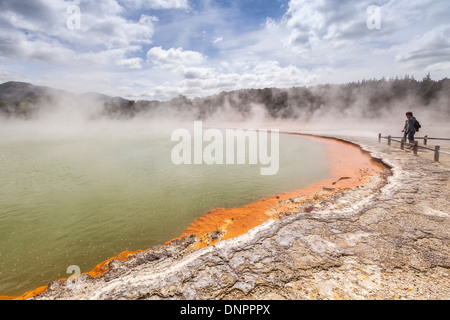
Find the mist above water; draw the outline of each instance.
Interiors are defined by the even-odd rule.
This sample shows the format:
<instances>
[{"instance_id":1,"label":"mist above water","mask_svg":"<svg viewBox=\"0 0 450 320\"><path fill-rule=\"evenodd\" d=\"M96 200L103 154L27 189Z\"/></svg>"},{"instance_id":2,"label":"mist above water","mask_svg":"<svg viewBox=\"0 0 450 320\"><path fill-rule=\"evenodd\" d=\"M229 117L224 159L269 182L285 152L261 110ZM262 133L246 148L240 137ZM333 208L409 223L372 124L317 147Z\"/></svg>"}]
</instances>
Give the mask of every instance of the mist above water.
<instances>
[{"instance_id":1,"label":"mist above water","mask_svg":"<svg viewBox=\"0 0 450 320\"><path fill-rule=\"evenodd\" d=\"M93 93L77 95L59 90L14 83L1 85L0 88L7 86L7 90L0 90L0 128L25 133L73 134L79 131L108 132L113 133L124 132L128 129L149 131L172 130L183 127L191 127L193 122L200 120L207 126L226 127L266 128L332 135L377 136L378 133L400 135L406 119L405 115L406 111L412 111L421 123L424 134L450 136L447 130L450 117L450 80L446 79L434 81L428 76L419 82L407 76L402 79L372 80L342 85L324 85L307 88L278 89L274 88L241 90L230 92L222 92L211 97L190 99L182 95L167 102L151 101L132 101L116 97L115 98Z\"/></svg>"}]
</instances>

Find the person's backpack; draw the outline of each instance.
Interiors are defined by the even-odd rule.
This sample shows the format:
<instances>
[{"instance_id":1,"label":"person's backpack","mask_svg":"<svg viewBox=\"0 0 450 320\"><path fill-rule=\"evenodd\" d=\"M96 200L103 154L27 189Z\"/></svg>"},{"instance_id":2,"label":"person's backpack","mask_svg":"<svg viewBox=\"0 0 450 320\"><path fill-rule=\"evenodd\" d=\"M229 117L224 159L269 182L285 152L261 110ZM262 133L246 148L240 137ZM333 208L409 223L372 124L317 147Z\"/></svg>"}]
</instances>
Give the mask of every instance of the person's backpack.
<instances>
[{"instance_id":1,"label":"person's backpack","mask_svg":"<svg viewBox=\"0 0 450 320\"><path fill-rule=\"evenodd\" d=\"M419 132L419 129L422 127L418 120L416 120L414 124L414 125L416 132Z\"/></svg>"}]
</instances>

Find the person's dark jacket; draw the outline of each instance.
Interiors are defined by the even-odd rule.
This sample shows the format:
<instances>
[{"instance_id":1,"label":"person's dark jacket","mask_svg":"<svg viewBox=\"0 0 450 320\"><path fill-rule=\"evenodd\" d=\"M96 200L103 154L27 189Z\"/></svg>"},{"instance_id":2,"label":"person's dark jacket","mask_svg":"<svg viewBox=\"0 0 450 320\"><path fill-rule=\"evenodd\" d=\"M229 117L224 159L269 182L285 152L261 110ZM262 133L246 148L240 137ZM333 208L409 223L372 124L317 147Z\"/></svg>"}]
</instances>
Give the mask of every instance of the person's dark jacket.
<instances>
[{"instance_id":1,"label":"person's dark jacket","mask_svg":"<svg viewBox=\"0 0 450 320\"><path fill-rule=\"evenodd\" d=\"M415 117L411 117L408 121L406 132L408 133L412 132L416 132L415 124L416 120L416 118Z\"/></svg>"}]
</instances>

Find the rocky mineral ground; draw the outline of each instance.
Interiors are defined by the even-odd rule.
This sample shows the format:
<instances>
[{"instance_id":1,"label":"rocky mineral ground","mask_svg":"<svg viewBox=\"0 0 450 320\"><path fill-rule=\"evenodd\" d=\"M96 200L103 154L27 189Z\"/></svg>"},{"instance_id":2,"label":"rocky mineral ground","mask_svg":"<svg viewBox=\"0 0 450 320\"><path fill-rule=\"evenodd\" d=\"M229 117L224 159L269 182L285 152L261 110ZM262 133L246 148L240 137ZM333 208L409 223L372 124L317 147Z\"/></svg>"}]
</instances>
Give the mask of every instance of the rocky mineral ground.
<instances>
[{"instance_id":1,"label":"rocky mineral ground","mask_svg":"<svg viewBox=\"0 0 450 320\"><path fill-rule=\"evenodd\" d=\"M450 257L449 253L450 227L450 165L434 162L429 155L415 155L396 146L390 146L375 139L346 137L345 140L355 143L391 168L390 175L373 178L369 184L344 192L337 192L313 204L306 203L294 214L275 220L270 220L241 236L218 242L214 245L196 250L191 249L198 240L195 235L135 254L124 261L116 260L109 262L108 271L98 278L83 274L73 282L53 281L45 291L31 298L47 300L58 299L215 299L245 299L249 300L278 299L298 300L315 299L450 299Z\"/></svg>"}]
</instances>

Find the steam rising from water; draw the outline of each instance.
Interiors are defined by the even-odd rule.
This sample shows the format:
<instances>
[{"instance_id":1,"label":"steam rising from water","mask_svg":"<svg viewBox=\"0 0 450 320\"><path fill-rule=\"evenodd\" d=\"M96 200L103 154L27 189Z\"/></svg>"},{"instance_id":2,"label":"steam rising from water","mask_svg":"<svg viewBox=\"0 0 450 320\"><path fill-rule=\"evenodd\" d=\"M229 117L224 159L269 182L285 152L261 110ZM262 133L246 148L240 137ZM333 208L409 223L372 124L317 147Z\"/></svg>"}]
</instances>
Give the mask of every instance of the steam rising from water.
<instances>
[{"instance_id":1,"label":"steam rising from water","mask_svg":"<svg viewBox=\"0 0 450 320\"><path fill-rule=\"evenodd\" d=\"M378 133L390 134L394 136L401 135L407 111L412 111L422 125L421 133L436 136L450 137L448 122L450 118L450 81L446 79L436 82L426 78L421 82L406 77L405 79L372 81L355 84L339 85L326 85L309 88L241 90L205 98L188 99L182 96L167 102L147 101L130 101L120 98L113 98L94 93L84 94L74 94L48 88L33 87L31 92L38 92L39 99L30 103L27 95L14 112L31 111L26 121L11 117L0 117L0 131L6 130L20 134L28 134L32 136L40 133L60 136L89 130L96 132L125 133L128 129L152 131L172 131L178 128L192 127L192 123L197 120L202 120L206 126L214 127L266 128L310 133L376 137Z\"/></svg>"}]
</instances>

